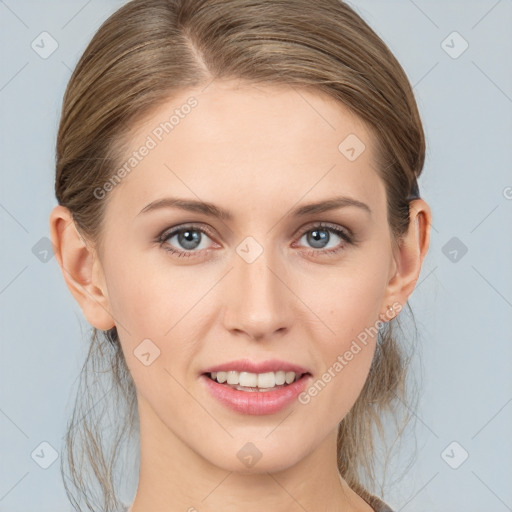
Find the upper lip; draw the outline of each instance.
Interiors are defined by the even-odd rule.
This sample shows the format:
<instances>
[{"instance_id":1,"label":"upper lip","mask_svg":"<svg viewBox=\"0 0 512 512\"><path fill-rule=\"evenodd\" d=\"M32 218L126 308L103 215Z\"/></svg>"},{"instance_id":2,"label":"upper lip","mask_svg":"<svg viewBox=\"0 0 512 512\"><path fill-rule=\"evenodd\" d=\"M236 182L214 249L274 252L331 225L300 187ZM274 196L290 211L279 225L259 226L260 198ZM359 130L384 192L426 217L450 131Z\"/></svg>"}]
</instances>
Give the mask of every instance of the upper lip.
<instances>
[{"instance_id":1,"label":"upper lip","mask_svg":"<svg viewBox=\"0 0 512 512\"><path fill-rule=\"evenodd\" d=\"M236 371L240 372L261 373L283 371L287 372L290 371L299 374L311 373L307 369L297 364L275 359L258 362L252 361L248 359L240 359L219 364L208 368L203 371L203 373L207 373L225 371Z\"/></svg>"}]
</instances>

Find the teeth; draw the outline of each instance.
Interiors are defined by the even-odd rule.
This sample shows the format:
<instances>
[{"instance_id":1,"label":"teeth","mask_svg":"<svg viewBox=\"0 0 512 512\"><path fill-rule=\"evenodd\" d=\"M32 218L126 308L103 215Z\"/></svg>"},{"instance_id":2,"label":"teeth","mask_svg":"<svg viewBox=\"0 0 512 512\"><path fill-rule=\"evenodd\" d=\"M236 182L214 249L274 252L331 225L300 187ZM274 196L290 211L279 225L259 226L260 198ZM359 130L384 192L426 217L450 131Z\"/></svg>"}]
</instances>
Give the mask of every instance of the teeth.
<instances>
[{"instance_id":1,"label":"teeth","mask_svg":"<svg viewBox=\"0 0 512 512\"><path fill-rule=\"evenodd\" d=\"M275 386L275 373L273 372L268 372L266 373L258 374L257 377L257 387L262 388L270 388ZM239 385L244 385L241 381ZM255 375L257 374L253 374L251 375Z\"/></svg>"},{"instance_id":2,"label":"teeth","mask_svg":"<svg viewBox=\"0 0 512 512\"><path fill-rule=\"evenodd\" d=\"M285 380L287 384L288 384L292 383L295 379L295 373L293 372L286 372L285 376Z\"/></svg>"},{"instance_id":3,"label":"teeth","mask_svg":"<svg viewBox=\"0 0 512 512\"><path fill-rule=\"evenodd\" d=\"M275 384L278 385L283 385L286 381L286 372L282 371L278 371L275 375ZM292 373L294 372L289 372Z\"/></svg>"},{"instance_id":4,"label":"teeth","mask_svg":"<svg viewBox=\"0 0 512 512\"><path fill-rule=\"evenodd\" d=\"M268 389L277 386L281 386L285 384L290 384L299 379L303 375L292 372L287 372L283 371L260 373L261 374L246 372L228 371L226 372L221 371L219 372L211 372L211 378L220 383L226 383L232 385L252 388L256 387L264 389Z\"/></svg>"},{"instance_id":5,"label":"teeth","mask_svg":"<svg viewBox=\"0 0 512 512\"><path fill-rule=\"evenodd\" d=\"M227 374L227 384L235 384L235 385L239 383L239 373L235 371L228 371Z\"/></svg>"},{"instance_id":6,"label":"teeth","mask_svg":"<svg viewBox=\"0 0 512 512\"><path fill-rule=\"evenodd\" d=\"M258 387L259 383L259 377L262 377L256 374L247 372L240 372L238 382L235 384L239 384L240 386L249 387ZM262 387L264 386L259 386Z\"/></svg>"}]
</instances>

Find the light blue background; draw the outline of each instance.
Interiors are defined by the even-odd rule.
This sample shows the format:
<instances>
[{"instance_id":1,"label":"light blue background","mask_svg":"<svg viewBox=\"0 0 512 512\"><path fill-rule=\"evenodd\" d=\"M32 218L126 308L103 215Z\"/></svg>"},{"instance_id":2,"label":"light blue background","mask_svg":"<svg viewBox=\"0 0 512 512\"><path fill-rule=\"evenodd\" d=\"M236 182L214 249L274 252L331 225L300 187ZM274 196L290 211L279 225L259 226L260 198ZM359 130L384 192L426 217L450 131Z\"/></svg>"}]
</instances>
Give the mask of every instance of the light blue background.
<instances>
[{"instance_id":1,"label":"light blue background","mask_svg":"<svg viewBox=\"0 0 512 512\"><path fill-rule=\"evenodd\" d=\"M417 459L402 481L383 496L398 512L504 512L512 510L512 64L512 3L508 0L452 1L414 0L353 0L352 4L392 49L406 71L414 88L426 132L428 153L419 189L434 211L431 247L411 302L419 327L424 386L417 418ZM44 441L60 451L65 424L70 414L75 382L85 354L88 326L66 287L54 257L44 264L31 250L43 237L48 237L48 216L54 204L54 146L62 97L70 73L88 41L104 19L125 2L109 0L71 1L0 0L0 67L1 145L0 219L2 246L0 250L1 371L0 422L0 512L51 512L71 510L61 482L58 460L46 470L35 463L30 454ZM42 31L48 31L60 46L48 59L42 59L30 46ZM454 440L470 455L458 469L452 469L441 456ZM454 236L468 248L466 254L451 262L448 243ZM442 43L455 30L470 46L457 58L452 58L442 47L457 53L463 41L455 36ZM447 458L456 462L462 450L458 446ZM415 445L404 444L404 461Z\"/></svg>"}]
</instances>

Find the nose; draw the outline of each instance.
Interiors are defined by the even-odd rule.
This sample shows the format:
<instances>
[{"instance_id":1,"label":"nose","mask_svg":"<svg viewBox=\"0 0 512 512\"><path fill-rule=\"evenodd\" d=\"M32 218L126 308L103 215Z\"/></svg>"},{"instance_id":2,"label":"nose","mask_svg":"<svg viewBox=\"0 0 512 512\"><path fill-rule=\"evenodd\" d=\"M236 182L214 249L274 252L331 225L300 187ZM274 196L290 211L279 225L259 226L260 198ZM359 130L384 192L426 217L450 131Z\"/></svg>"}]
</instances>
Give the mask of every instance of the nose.
<instances>
[{"instance_id":1,"label":"nose","mask_svg":"<svg viewBox=\"0 0 512 512\"><path fill-rule=\"evenodd\" d=\"M270 339L288 332L292 324L293 303L296 299L289 283L290 277L284 265L280 265L275 259L271 258L270 250L264 250L255 260L249 263L235 254L235 263L226 281L224 324L226 329L237 334L242 333L254 340Z\"/></svg>"}]
</instances>

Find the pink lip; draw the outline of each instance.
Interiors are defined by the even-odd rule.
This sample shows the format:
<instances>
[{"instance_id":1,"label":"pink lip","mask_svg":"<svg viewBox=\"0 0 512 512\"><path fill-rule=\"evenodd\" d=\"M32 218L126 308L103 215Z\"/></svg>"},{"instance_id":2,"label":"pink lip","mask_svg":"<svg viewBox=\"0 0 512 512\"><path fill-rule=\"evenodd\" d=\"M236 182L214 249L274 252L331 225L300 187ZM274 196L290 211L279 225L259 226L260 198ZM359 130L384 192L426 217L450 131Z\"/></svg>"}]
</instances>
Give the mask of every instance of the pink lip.
<instances>
[{"instance_id":1,"label":"pink lip","mask_svg":"<svg viewBox=\"0 0 512 512\"><path fill-rule=\"evenodd\" d=\"M239 359L241 360L232 361L207 368L202 373L207 373L223 371L243 371L253 373L259 373L283 371L292 371L298 374L312 373L309 370L301 366L284 361L274 359L260 362L254 362L247 359Z\"/></svg>"},{"instance_id":2,"label":"pink lip","mask_svg":"<svg viewBox=\"0 0 512 512\"><path fill-rule=\"evenodd\" d=\"M240 413L252 415L263 415L275 413L285 408L295 401L300 393L304 391L308 383L312 378L311 374L304 375L298 380L289 385L273 391L257 391L251 392L238 390L212 380L209 376L203 374L199 377L205 384L212 395L221 403L232 410ZM261 370L254 373L263 373Z\"/></svg>"}]
</instances>

